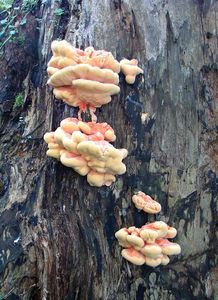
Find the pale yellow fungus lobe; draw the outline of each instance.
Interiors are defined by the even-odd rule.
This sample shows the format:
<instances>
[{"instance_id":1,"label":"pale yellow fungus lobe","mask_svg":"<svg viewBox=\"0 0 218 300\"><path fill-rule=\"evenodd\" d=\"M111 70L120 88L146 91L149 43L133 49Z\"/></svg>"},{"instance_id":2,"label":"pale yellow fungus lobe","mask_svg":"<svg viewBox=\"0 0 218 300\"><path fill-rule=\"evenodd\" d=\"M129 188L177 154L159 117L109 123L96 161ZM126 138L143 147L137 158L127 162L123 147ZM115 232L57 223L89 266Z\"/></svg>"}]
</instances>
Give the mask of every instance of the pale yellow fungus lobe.
<instances>
[{"instance_id":1,"label":"pale yellow fungus lobe","mask_svg":"<svg viewBox=\"0 0 218 300\"><path fill-rule=\"evenodd\" d=\"M79 155L75 155L72 153L68 151L65 150L61 152L60 160L63 165L73 168L76 172L83 176L87 175L90 170L90 169L87 164L87 162L84 158Z\"/></svg>"},{"instance_id":2,"label":"pale yellow fungus lobe","mask_svg":"<svg viewBox=\"0 0 218 300\"><path fill-rule=\"evenodd\" d=\"M114 181L115 183L116 179L114 175L105 173L100 173L92 170L88 173L87 178L88 183L92 186L95 186L100 187L105 185L106 186L110 186Z\"/></svg>"},{"instance_id":3,"label":"pale yellow fungus lobe","mask_svg":"<svg viewBox=\"0 0 218 300\"><path fill-rule=\"evenodd\" d=\"M167 265L170 261L169 257L166 255L162 255L161 262L162 265Z\"/></svg>"},{"instance_id":4,"label":"pale yellow fungus lobe","mask_svg":"<svg viewBox=\"0 0 218 300\"><path fill-rule=\"evenodd\" d=\"M146 265L153 267L156 267L160 265L162 260L161 259L160 257L156 258L152 258L152 257L145 256L145 261Z\"/></svg>"},{"instance_id":5,"label":"pale yellow fungus lobe","mask_svg":"<svg viewBox=\"0 0 218 300\"><path fill-rule=\"evenodd\" d=\"M74 118L67 118L63 120L62 120L60 124L60 127L66 132L70 134L71 134L75 131L79 131L80 130L78 124L78 119Z\"/></svg>"},{"instance_id":6,"label":"pale yellow fungus lobe","mask_svg":"<svg viewBox=\"0 0 218 300\"><path fill-rule=\"evenodd\" d=\"M54 136L54 132L48 132L44 135L44 139L47 144L48 144L48 148L47 153L46 151L47 156L58 159L59 161L60 157L60 154L63 149L64 149L56 140Z\"/></svg>"},{"instance_id":7,"label":"pale yellow fungus lobe","mask_svg":"<svg viewBox=\"0 0 218 300\"><path fill-rule=\"evenodd\" d=\"M142 238L138 237L137 235L131 234L132 235L128 235L126 239L129 244L135 247L142 248L144 246L144 242Z\"/></svg>"},{"instance_id":8,"label":"pale yellow fungus lobe","mask_svg":"<svg viewBox=\"0 0 218 300\"><path fill-rule=\"evenodd\" d=\"M143 248L139 251L146 256L153 258L157 258L161 256L162 250L160 246L159 246L155 243L151 244L145 244Z\"/></svg>"},{"instance_id":9,"label":"pale yellow fungus lobe","mask_svg":"<svg viewBox=\"0 0 218 300\"><path fill-rule=\"evenodd\" d=\"M140 236L142 232L147 232L145 231L152 232L156 232L157 234L157 238L165 237L167 235L168 231L168 227L166 223L162 221L154 221L156 222L145 224L147 225L142 226L140 234Z\"/></svg>"},{"instance_id":10,"label":"pale yellow fungus lobe","mask_svg":"<svg viewBox=\"0 0 218 300\"><path fill-rule=\"evenodd\" d=\"M160 238L162 239L157 239L156 242L161 248L162 249L162 253L166 255L177 255L181 253L181 248L179 244L171 242L168 239L164 238Z\"/></svg>"},{"instance_id":11,"label":"pale yellow fungus lobe","mask_svg":"<svg viewBox=\"0 0 218 300\"><path fill-rule=\"evenodd\" d=\"M66 67L55 72L49 79L47 83L53 87L55 87L71 85L73 81L80 79L93 81L95 82L112 84L117 85L119 81L119 78L117 74L110 70L106 69L101 69L97 67L93 67L89 65L85 64L79 64L81 65L70 66Z\"/></svg>"},{"instance_id":12,"label":"pale yellow fungus lobe","mask_svg":"<svg viewBox=\"0 0 218 300\"><path fill-rule=\"evenodd\" d=\"M144 230L143 227L140 231L140 235L144 240L145 241L148 243L154 243L155 241L158 237L158 233L155 231L154 230L145 228Z\"/></svg>"},{"instance_id":13,"label":"pale yellow fungus lobe","mask_svg":"<svg viewBox=\"0 0 218 300\"><path fill-rule=\"evenodd\" d=\"M123 228L121 229L115 233L115 237L116 237L119 243L119 245L125 248L133 247L127 242L127 236L130 235L129 230L128 232L127 228Z\"/></svg>"},{"instance_id":14,"label":"pale yellow fungus lobe","mask_svg":"<svg viewBox=\"0 0 218 300\"><path fill-rule=\"evenodd\" d=\"M124 59L120 61L121 72L125 75L125 79L127 83L132 84L135 82L135 79L138 74L142 74L144 73L142 69L137 66L138 62L136 59L127 60L129 59Z\"/></svg>"},{"instance_id":15,"label":"pale yellow fungus lobe","mask_svg":"<svg viewBox=\"0 0 218 300\"><path fill-rule=\"evenodd\" d=\"M111 144L106 141L86 141L79 143L77 147L78 150L83 156L88 158L88 166L92 168L95 171L101 173L108 173L114 175L118 174L119 175L123 174L126 172L126 168L122 161L124 157L123 152L119 149L114 148Z\"/></svg>"},{"instance_id":16,"label":"pale yellow fungus lobe","mask_svg":"<svg viewBox=\"0 0 218 300\"><path fill-rule=\"evenodd\" d=\"M70 65L75 65L79 62L79 58L80 56L76 48L72 47L71 44L64 40L60 41L53 41L51 45L51 47L53 55L49 62L48 63L48 67L54 67L60 69Z\"/></svg>"},{"instance_id":17,"label":"pale yellow fungus lobe","mask_svg":"<svg viewBox=\"0 0 218 300\"><path fill-rule=\"evenodd\" d=\"M138 251L133 248L129 248L127 249L123 249L121 253L122 256L127 260L132 263L136 265L143 265L145 263L146 259L144 255L143 255Z\"/></svg>"},{"instance_id":18,"label":"pale yellow fungus lobe","mask_svg":"<svg viewBox=\"0 0 218 300\"><path fill-rule=\"evenodd\" d=\"M168 226L167 229L167 236L166 234L165 238L174 238L177 234L177 230L173 227Z\"/></svg>"}]
</instances>

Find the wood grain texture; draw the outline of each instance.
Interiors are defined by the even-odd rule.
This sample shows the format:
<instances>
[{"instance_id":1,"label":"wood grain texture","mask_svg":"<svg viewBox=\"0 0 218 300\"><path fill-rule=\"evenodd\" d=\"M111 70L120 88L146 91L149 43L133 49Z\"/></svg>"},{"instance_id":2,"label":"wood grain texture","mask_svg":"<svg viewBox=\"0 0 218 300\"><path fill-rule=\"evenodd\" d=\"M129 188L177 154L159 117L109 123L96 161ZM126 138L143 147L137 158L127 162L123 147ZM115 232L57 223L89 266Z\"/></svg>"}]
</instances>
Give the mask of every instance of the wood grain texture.
<instances>
[{"instance_id":1,"label":"wood grain texture","mask_svg":"<svg viewBox=\"0 0 218 300\"><path fill-rule=\"evenodd\" d=\"M24 45L8 44L5 48L0 70L0 123L1 127L0 140L1 157L0 172L0 299L97 299L140 300L215 299L218 295L216 286L217 274L215 245L217 186L218 139L217 132L218 104L217 27L218 1L116 0L65 0L58 2L51 0L41 4L28 16L26 28ZM98 120L107 122L115 129L117 137L115 145L129 149L129 155L125 161L128 173L119 177L112 187L95 188L88 186L86 179L52 159L45 157L46 146L42 138L46 131L55 129L64 117L76 116L77 110L55 100L47 83L46 65L51 55L50 47L51 41L58 38L67 40L75 46L83 48L89 45L112 52L117 59L128 58L137 58L144 71L144 76L139 75L133 87L125 83L124 76L120 75L121 93L97 112ZM155 268L134 266L123 260L120 254L121 250L114 236L115 231L124 226L139 226L154 219L165 221L179 230L176 240L182 247L181 255L172 258L168 266ZM132 193L140 189L160 201L163 210L156 218L137 211L131 201ZM12 109L15 97L20 91L24 92L25 102L22 109L16 111ZM59 17L54 12L59 7L64 9L64 14ZM143 122L144 113L149 113L149 119Z\"/></svg>"}]
</instances>

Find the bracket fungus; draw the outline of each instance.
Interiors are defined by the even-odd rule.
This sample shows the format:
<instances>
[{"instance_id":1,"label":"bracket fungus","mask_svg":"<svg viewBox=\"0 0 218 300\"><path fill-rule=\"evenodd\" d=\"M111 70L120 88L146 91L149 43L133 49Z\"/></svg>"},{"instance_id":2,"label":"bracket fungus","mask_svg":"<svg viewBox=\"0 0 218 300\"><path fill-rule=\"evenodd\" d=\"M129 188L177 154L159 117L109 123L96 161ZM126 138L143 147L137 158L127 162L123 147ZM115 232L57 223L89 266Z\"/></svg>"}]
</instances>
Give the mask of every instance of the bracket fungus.
<instances>
[{"instance_id":1,"label":"bracket fungus","mask_svg":"<svg viewBox=\"0 0 218 300\"><path fill-rule=\"evenodd\" d=\"M152 214L156 214L160 212L161 210L161 206L157 201L153 200L150 196L143 193L144 192L138 191L136 195L133 195L132 200L135 205L137 209L142 210L148 213Z\"/></svg>"},{"instance_id":2,"label":"bracket fungus","mask_svg":"<svg viewBox=\"0 0 218 300\"><path fill-rule=\"evenodd\" d=\"M131 248L125 249L122 250L121 255L127 260L136 265L143 265L145 262L145 256L140 253L140 252L136 250L132 247Z\"/></svg>"},{"instance_id":3,"label":"bracket fungus","mask_svg":"<svg viewBox=\"0 0 218 300\"><path fill-rule=\"evenodd\" d=\"M51 47L53 55L49 62L48 63L48 68L50 67L54 68L61 69L67 66L72 65L76 65L79 61L80 54L79 53L76 48L72 47L67 41L63 40L61 41L53 41L51 45Z\"/></svg>"},{"instance_id":4,"label":"bracket fungus","mask_svg":"<svg viewBox=\"0 0 218 300\"><path fill-rule=\"evenodd\" d=\"M133 84L135 81L135 79L138 74L142 74L144 73L142 69L137 66L138 62L136 59L130 59L132 60L124 59L120 61L121 72L125 75L125 79L128 84Z\"/></svg>"},{"instance_id":5,"label":"bracket fungus","mask_svg":"<svg viewBox=\"0 0 218 300\"><path fill-rule=\"evenodd\" d=\"M140 228L136 228L134 225L128 228L122 228L114 234L118 241L120 246L124 248L121 253L122 256L130 262L137 265L141 265L145 264L149 266L155 267L159 265L167 265L170 260L168 256L180 254L181 250L180 246L176 243L170 242L167 238L175 237L176 233L176 229L167 225L167 224L161 221L157 221L155 222L146 224Z\"/></svg>"},{"instance_id":6,"label":"bracket fungus","mask_svg":"<svg viewBox=\"0 0 218 300\"><path fill-rule=\"evenodd\" d=\"M104 50L96 50L92 47L88 47L84 50L78 49L74 47L69 43L65 40L60 41L56 40L51 43L51 47L53 55L48 63L48 67L51 67L61 69L65 67L70 65L83 64L88 64L92 66L96 66L102 69L111 69L113 72L118 73L120 72L120 63L113 57L112 53Z\"/></svg>"},{"instance_id":7,"label":"bracket fungus","mask_svg":"<svg viewBox=\"0 0 218 300\"><path fill-rule=\"evenodd\" d=\"M111 96L115 94L119 93L120 89L118 85L119 81L120 64L113 56L110 52L102 50L95 51L93 47L87 47L84 51L71 46L67 41L63 40L64 41L53 41L51 47L53 55L48 64L47 72L50 77L47 83L54 88L53 92L56 98L62 100L71 106L79 107L80 111L79 115L89 107L92 117L92 121L96 120L94 113L95 109L111 101Z\"/></svg>"},{"instance_id":8,"label":"bracket fungus","mask_svg":"<svg viewBox=\"0 0 218 300\"><path fill-rule=\"evenodd\" d=\"M115 141L116 140L116 136L112 127L108 124L106 122L102 123L87 122L79 121L78 119L74 118L67 118L63 120L62 120L60 124L60 127L67 133L71 134L75 131L81 131L81 133L86 134L89 140L97 141L98 140L105 140L111 142Z\"/></svg>"},{"instance_id":9,"label":"bracket fungus","mask_svg":"<svg viewBox=\"0 0 218 300\"><path fill-rule=\"evenodd\" d=\"M53 92L56 98L62 100L70 106L79 107L79 119L82 112L89 108L93 121L96 121L95 110L105 104L109 103L111 100L111 96L119 93L120 89L118 85L119 83L119 78L118 74L120 70L125 74L127 82L131 84L135 82L135 78L138 74L143 73L143 70L137 66L138 62L136 59L129 60L124 58L120 63L113 57L112 53L104 50L96 50L92 47L89 47L84 50L78 49L63 39L62 41L53 41L51 45L52 53L53 54L48 64L47 72L50 78L47 83L53 88Z\"/></svg>"},{"instance_id":10,"label":"bracket fungus","mask_svg":"<svg viewBox=\"0 0 218 300\"><path fill-rule=\"evenodd\" d=\"M120 175L126 172L126 167L122 160L127 156L128 152L126 149L116 149L110 142L115 140L116 138L114 131L107 123L102 123L82 122L75 118L68 118L61 121L60 126L53 132L46 133L44 136L44 140L48 145L47 155L57 159L64 165L72 168L78 173L83 176L87 176L87 180L90 185L100 187L104 185L109 186L116 180L115 176Z\"/></svg>"}]
</instances>

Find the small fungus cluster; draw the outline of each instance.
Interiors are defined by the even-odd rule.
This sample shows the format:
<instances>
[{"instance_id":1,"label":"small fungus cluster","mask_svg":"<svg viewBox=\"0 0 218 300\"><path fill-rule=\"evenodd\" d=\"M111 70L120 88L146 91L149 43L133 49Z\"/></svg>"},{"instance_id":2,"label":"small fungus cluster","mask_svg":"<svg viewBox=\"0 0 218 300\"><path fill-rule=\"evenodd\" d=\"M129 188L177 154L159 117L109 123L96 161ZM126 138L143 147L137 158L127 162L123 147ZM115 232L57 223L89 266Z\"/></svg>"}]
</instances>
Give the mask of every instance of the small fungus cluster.
<instances>
[{"instance_id":1,"label":"small fungus cluster","mask_svg":"<svg viewBox=\"0 0 218 300\"><path fill-rule=\"evenodd\" d=\"M129 59L124 59L120 61L121 72L125 75L125 79L128 84L133 84L135 81L136 76L140 74L143 74L143 70L137 66L138 62L136 59L128 60Z\"/></svg>"},{"instance_id":2,"label":"small fungus cluster","mask_svg":"<svg viewBox=\"0 0 218 300\"><path fill-rule=\"evenodd\" d=\"M168 256L180 254L181 250L180 246L176 243L170 242L167 238L174 238L178 231L174 228L169 226L165 223L161 221L157 221L155 222L146 224L140 228L137 228L134 226L127 228L123 228L117 231L115 235L119 242L120 246L124 247L121 254L125 259L132 263L136 265L141 265L145 264L149 266L155 267L159 265L167 265L170 260Z\"/></svg>"},{"instance_id":3,"label":"small fungus cluster","mask_svg":"<svg viewBox=\"0 0 218 300\"><path fill-rule=\"evenodd\" d=\"M87 180L90 185L100 187L104 185L109 186L116 180L114 175L120 175L126 172L126 167L123 163L122 160L127 156L128 152L126 149L116 149L110 142L114 141L116 138L114 131L107 123L82 122L75 118L67 118L62 121L57 129L53 132L49 132L44 135L44 139L48 146L47 155L60 160L63 165L73 168L76 172L83 176L87 176Z\"/></svg>"},{"instance_id":4,"label":"small fungus cluster","mask_svg":"<svg viewBox=\"0 0 218 300\"><path fill-rule=\"evenodd\" d=\"M93 47L87 47L84 51L73 47L67 41L63 40L64 41L53 41L51 46L53 55L48 64L47 72L50 77L47 83L54 88L53 92L56 98L61 99L69 105L80 108L80 111L85 111L88 106L93 116L93 120L95 120L94 111L99 107L111 101L111 96L115 94L119 93L120 89L118 85L119 81L120 63L113 57L112 53L102 50L95 51Z\"/></svg>"},{"instance_id":5,"label":"small fungus cluster","mask_svg":"<svg viewBox=\"0 0 218 300\"><path fill-rule=\"evenodd\" d=\"M160 212L161 210L161 206L158 202L154 200L148 195L140 191L135 195L133 195L132 200L135 205L137 209L142 210L148 213L152 214L156 214Z\"/></svg>"}]
</instances>

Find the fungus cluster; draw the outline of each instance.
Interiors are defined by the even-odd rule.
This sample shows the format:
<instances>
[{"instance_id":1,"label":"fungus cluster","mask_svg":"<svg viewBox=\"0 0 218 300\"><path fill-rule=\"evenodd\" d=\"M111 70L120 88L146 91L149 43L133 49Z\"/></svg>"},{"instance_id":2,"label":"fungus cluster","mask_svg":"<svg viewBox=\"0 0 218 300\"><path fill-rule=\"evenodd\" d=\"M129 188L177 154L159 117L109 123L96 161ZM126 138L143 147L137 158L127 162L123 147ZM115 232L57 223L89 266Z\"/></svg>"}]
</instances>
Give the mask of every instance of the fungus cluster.
<instances>
[{"instance_id":1,"label":"fungus cluster","mask_svg":"<svg viewBox=\"0 0 218 300\"><path fill-rule=\"evenodd\" d=\"M152 267L155 267L159 265L166 265L170 262L169 256L174 255L180 254L181 250L180 246L176 243L170 242L167 238L174 238L178 231L174 228L169 226L165 223L161 221L157 221L155 222L146 224L140 228L137 228L134 226L127 228L123 228L116 232L115 235L119 242L120 246L124 247L121 254L125 259L132 263L136 265L141 265L145 264Z\"/></svg>"},{"instance_id":2,"label":"fungus cluster","mask_svg":"<svg viewBox=\"0 0 218 300\"><path fill-rule=\"evenodd\" d=\"M80 111L85 111L88 106L91 112L94 113L97 107L99 107L111 101L111 96L115 94L119 93L120 89L118 85L119 81L120 63L113 57L112 53L102 50L95 51L93 47L89 47L84 50L77 49L71 46L67 41L63 40L64 41L53 41L51 45L53 55L48 64L47 72L50 77L47 83L54 88L53 93L57 99L61 99L69 105L80 108Z\"/></svg>"},{"instance_id":3,"label":"fungus cluster","mask_svg":"<svg viewBox=\"0 0 218 300\"><path fill-rule=\"evenodd\" d=\"M132 60L124 59L120 61L121 72L125 75L125 79L128 84L133 84L135 81L136 76L140 74L143 74L143 70L137 66L138 62L136 59L130 59Z\"/></svg>"},{"instance_id":4,"label":"fungus cluster","mask_svg":"<svg viewBox=\"0 0 218 300\"><path fill-rule=\"evenodd\" d=\"M158 202L154 200L148 195L140 191L135 195L133 195L132 200L135 205L137 209L142 210L148 213L152 214L156 214L160 212L161 210L161 206Z\"/></svg>"},{"instance_id":5,"label":"fungus cluster","mask_svg":"<svg viewBox=\"0 0 218 300\"><path fill-rule=\"evenodd\" d=\"M49 132L44 135L44 139L48 146L47 155L60 160L63 165L73 168L76 172L83 176L87 176L87 180L90 185L100 187L104 185L109 186L116 180L115 175L120 175L126 172L126 166L123 164L122 160L127 156L128 152L126 149L116 149L110 142L114 141L116 138L114 131L107 123L82 122L75 118L67 118L62 121L57 129L53 132Z\"/></svg>"},{"instance_id":6,"label":"fungus cluster","mask_svg":"<svg viewBox=\"0 0 218 300\"><path fill-rule=\"evenodd\" d=\"M96 51L92 46L82 50L72 47L66 40L62 41L53 41L51 46L53 55L48 63L47 71L49 76L48 84L53 88L53 92L56 98L62 100L70 106L79 107L79 111L78 118L68 118L63 120L58 128L53 132L49 132L44 135L44 139L48 146L47 155L60 160L63 165L73 168L76 172L83 176L87 176L87 180L90 185L100 187L104 185L109 186L116 180L115 176L120 175L126 172L126 167L122 161L127 156L128 152L126 149L116 149L110 142L115 141L116 137L113 129L106 123L96 123L97 119L94 113L97 108L111 101L111 96L120 92L118 72L124 72L126 83L133 84L137 75L143 73L142 69L138 67L138 61L135 59L123 59L120 63L115 59L111 53L103 50ZM177 233L176 229L161 221L146 224L140 228L132 227L119 229L115 235L123 249L121 253L123 257L134 264L139 265L146 264L150 266L155 267L161 264L166 266L169 262L169 256L178 254L182 251L179 245L168 240L175 237ZM155 214L161 211L161 205L143 192L139 192L131 198L137 208L146 212ZM92 122L85 122L81 121L81 112L85 112L88 107L92 118Z\"/></svg>"}]
</instances>

